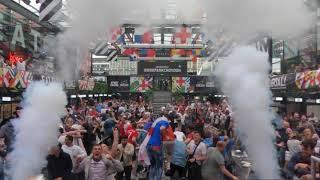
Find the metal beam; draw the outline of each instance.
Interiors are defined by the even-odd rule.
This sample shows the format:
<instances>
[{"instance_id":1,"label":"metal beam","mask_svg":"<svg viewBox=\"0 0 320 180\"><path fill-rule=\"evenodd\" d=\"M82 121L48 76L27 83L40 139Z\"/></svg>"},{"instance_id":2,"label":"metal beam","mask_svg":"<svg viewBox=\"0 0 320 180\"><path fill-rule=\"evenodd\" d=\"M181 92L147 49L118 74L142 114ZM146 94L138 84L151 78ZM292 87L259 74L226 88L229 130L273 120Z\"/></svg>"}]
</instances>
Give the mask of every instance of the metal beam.
<instances>
[{"instance_id":1,"label":"metal beam","mask_svg":"<svg viewBox=\"0 0 320 180\"><path fill-rule=\"evenodd\" d=\"M131 48L149 48L153 49L158 48L177 49L200 49L205 48L205 45L203 44L126 44L121 46L123 47L121 48L126 48L124 49Z\"/></svg>"},{"instance_id":2,"label":"metal beam","mask_svg":"<svg viewBox=\"0 0 320 180\"><path fill-rule=\"evenodd\" d=\"M52 32L59 32L60 30L59 28L55 26L48 22L39 22L39 17L22 6L18 3L14 1L10 0L0 0L0 4L2 4L12 10L20 14L26 18L39 24L44 27L49 29Z\"/></svg>"},{"instance_id":3,"label":"metal beam","mask_svg":"<svg viewBox=\"0 0 320 180\"><path fill-rule=\"evenodd\" d=\"M190 57L138 57L133 61L192 61L192 58ZM95 65L95 63L105 63L103 62L107 63L107 59L105 58L93 58L93 65ZM129 62L130 58L128 57L118 57L118 60L128 60Z\"/></svg>"},{"instance_id":4,"label":"metal beam","mask_svg":"<svg viewBox=\"0 0 320 180\"><path fill-rule=\"evenodd\" d=\"M149 26L152 27L159 27L163 28L168 27L179 27L183 26L188 27L199 27L203 26L202 23L197 22L183 23L176 23L178 22L172 23L166 23L163 21L159 20L157 21L153 21L153 23ZM144 26L140 23L126 23L122 24L122 27L142 27ZM136 21L134 20L130 21L132 22Z\"/></svg>"}]
</instances>

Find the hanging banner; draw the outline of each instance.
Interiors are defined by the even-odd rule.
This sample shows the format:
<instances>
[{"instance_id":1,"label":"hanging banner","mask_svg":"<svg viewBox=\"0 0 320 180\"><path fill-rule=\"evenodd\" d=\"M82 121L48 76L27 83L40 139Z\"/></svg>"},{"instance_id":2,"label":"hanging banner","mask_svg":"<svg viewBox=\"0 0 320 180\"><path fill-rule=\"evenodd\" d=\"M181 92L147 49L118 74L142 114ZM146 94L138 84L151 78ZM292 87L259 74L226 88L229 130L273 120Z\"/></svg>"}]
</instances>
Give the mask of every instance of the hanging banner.
<instances>
[{"instance_id":1,"label":"hanging banner","mask_svg":"<svg viewBox=\"0 0 320 180\"><path fill-rule=\"evenodd\" d=\"M320 87L320 68L319 70L303 72L301 73L297 73L296 75L295 82L298 89L302 89L304 90L316 88L319 89Z\"/></svg>"},{"instance_id":2,"label":"hanging banner","mask_svg":"<svg viewBox=\"0 0 320 180\"><path fill-rule=\"evenodd\" d=\"M5 67L7 68L1 68L0 73L1 77L0 78L0 87L13 88L27 88L28 84L29 85L32 74L32 73L25 71L18 71L17 69L13 69L9 67Z\"/></svg>"},{"instance_id":3,"label":"hanging banner","mask_svg":"<svg viewBox=\"0 0 320 180\"><path fill-rule=\"evenodd\" d=\"M108 91L111 92L129 92L130 88L129 89L130 81L130 77L128 76L108 76L107 79L107 83Z\"/></svg>"},{"instance_id":4,"label":"hanging banner","mask_svg":"<svg viewBox=\"0 0 320 180\"><path fill-rule=\"evenodd\" d=\"M157 76L165 75L170 76L180 76L187 75L187 62L185 61L173 61L175 62L169 61L159 61L155 62L145 61L139 61L138 64L138 75Z\"/></svg>"},{"instance_id":5,"label":"hanging banner","mask_svg":"<svg viewBox=\"0 0 320 180\"><path fill-rule=\"evenodd\" d=\"M151 91L153 87L153 77L130 77L130 92L144 92Z\"/></svg>"},{"instance_id":6,"label":"hanging banner","mask_svg":"<svg viewBox=\"0 0 320 180\"><path fill-rule=\"evenodd\" d=\"M284 75L274 76L270 78L270 89L285 89L292 85L293 83L294 85L295 79L295 74L286 74Z\"/></svg>"},{"instance_id":7,"label":"hanging banner","mask_svg":"<svg viewBox=\"0 0 320 180\"><path fill-rule=\"evenodd\" d=\"M190 78L192 77L172 77L172 92L175 93L193 93L195 89L194 84L193 82L192 84L192 80L194 80Z\"/></svg>"},{"instance_id":8,"label":"hanging banner","mask_svg":"<svg viewBox=\"0 0 320 180\"><path fill-rule=\"evenodd\" d=\"M92 91L94 89L95 83L93 78L86 77L85 76L83 80L79 80L79 90L83 90Z\"/></svg>"}]
</instances>

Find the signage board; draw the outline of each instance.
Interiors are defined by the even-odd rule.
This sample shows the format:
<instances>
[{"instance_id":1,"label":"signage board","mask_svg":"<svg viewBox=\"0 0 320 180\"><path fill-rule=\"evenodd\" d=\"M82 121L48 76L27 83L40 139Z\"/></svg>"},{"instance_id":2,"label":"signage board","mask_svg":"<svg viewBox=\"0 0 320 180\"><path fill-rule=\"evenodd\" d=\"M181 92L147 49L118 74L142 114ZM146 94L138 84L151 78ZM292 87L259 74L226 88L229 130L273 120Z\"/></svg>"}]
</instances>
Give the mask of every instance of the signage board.
<instances>
[{"instance_id":1,"label":"signage board","mask_svg":"<svg viewBox=\"0 0 320 180\"><path fill-rule=\"evenodd\" d=\"M215 86L214 80L213 77L203 76L196 76L192 78L195 78L195 92L210 92Z\"/></svg>"},{"instance_id":2,"label":"signage board","mask_svg":"<svg viewBox=\"0 0 320 180\"><path fill-rule=\"evenodd\" d=\"M111 92L129 92L130 78L129 76L109 76L107 77L107 81L108 91Z\"/></svg>"},{"instance_id":3,"label":"signage board","mask_svg":"<svg viewBox=\"0 0 320 180\"><path fill-rule=\"evenodd\" d=\"M187 75L187 61L143 61L139 61L138 64L138 75L151 76L180 76Z\"/></svg>"},{"instance_id":4,"label":"signage board","mask_svg":"<svg viewBox=\"0 0 320 180\"><path fill-rule=\"evenodd\" d=\"M288 87L293 85L295 81L295 75L293 74L286 74L284 75L274 76L270 78L270 88L273 89L284 89L288 88Z\"/></svg>"}]
</instances>

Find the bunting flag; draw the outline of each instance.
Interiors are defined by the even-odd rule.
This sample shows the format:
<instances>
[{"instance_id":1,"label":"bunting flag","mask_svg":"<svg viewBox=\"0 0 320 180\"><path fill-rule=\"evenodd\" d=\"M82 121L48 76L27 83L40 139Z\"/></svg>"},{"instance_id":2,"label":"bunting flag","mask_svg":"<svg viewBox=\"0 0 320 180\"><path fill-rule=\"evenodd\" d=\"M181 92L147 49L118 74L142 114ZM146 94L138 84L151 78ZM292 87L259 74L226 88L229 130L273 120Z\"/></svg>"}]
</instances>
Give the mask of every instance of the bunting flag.
<instances>
[{"instance_id":1,"label":"bunting flag","mask_svg":"<svg viewBox=\"0 0 320 180\"><path fill-rule=\"evenodd\" d=\"M190 56L194 55L192 50L188 49L172 49L171 52L171 56L174 57L192 57Z\"/></svg>"},{"instance_id":2,"label":"bunting flag","mask_svg":"<svg viewBox=\"0 0 320 180\"><path fill-rule=\"evenodd\" d=\"M4 72L4 68L1 68L0 66L0 87L3 87L3 80Z\"/></svg>"},{"instance_id":3,"label":"bunting flag","mask_svg":"<svg viewBox=\"0 0 320 180\"><path fill-rule=\"evenodd\" d=\"M129 33L125 33L124 36L128 39L130 43L133 43L133 38L131 34Z\"/></svg>"},{"instance_id":4,"label":"bunting flag","mask_svg":"<svg viewBox=\"0 0 320 180\"><path fill-rule=\"evenodd\" d=\"M190 77L172 77L172 92L174 93L178 92L179 93L186 93L191 91L190 86Z\"/></svg>"},{"instance_id":5,"label":"bunting flag","mask_svg":"<svg viewBox=\"0 0 320 180\"><path fill-rule=\"evenodd\" d=\"M190 57L193 63L196 63L198 59L199 58L195 55L191 55Z\"/></svg>"},{"instance_id":6,"label":"bunting flag","mask_svg":"<svg viewBox=\"0 0 320 180\"><path fill-rule=\"evenodd\" d=\"M202 56L202 49L193 49L192 51L192 55L198 56Z\"/></svg>"},{"instance_id":7,"label":"bunting flag","mask_svg":"<svg viewBox=\"0 0 320 180\"><path fill-rule=\"evenodd\" d=\"M130 55L129 56L129 61L136 61L137 60L139 56L135 53Z\"/></svg>"},{"instance_id":8,"label":"bunting flag","mask_svg":"<svg viewBox=\"0 0 320 180\"><path fill-rule=\"evenodd\" d=\"M130 77L130 92L146 92L151 91L153 87L152 83L153 81L153 77Z\"/></svg>"},{"instance_id":9,"label":"bunting flag","mask_svg":"<svg viewBox=\"0 0 320 180\"><path fill-rule=\"evenodd\" d=\"M126 49L123 49L122 51L122 55L127 56L133 55L136 54L137 56L138 52L137 54L138 49L134 48L130 48Z\"/></svg>"},{"instance_id":10,"label":"bunting flag","mask_svg":"<svg viewBox=\"0 0 320 180\"><path fill-rule=\"evenodd\" d=\"M25 71L25 75L24 75L23 79L26 85L26 87L28 87L32 81L33 80L33 76L32 72Z\"/></svg>"},{"instance_id":11,"label":"bunting flag","mask_svg":"<svg viewBox=\"0 0 320 180\"><path fill-rule=\"evenodd\" d=\"M296 86L300 89L305 89L303 90L314 88L319 88L320 86L320 70L316 70L314 71L310 71L299 73L296 74L296 78L295 83L296 81Z\"/></svg>"},{"instance_id":12,"label":"bunting flag","mask_svg":"<svg viewBox=\"0 0 320 180\"><path fill-rule=\"evenodd\" d=\"M156 51L153 49L140 49L140 55L139 53L140 57L155 57L156 55Z\"/></svg>"},{"instance_id":13,"label":"bunting flag","mask_svg":"<svg viewBox=\"0 0 320 180\"><path fill-rule=\"evenodd\" d=\"M32 75L32 73L25 71L20 71L14 70L11 68L0 68L0 76L1 74L0 81L0 86L3 86L9 88L27 88L27 87L30 83L32 79L30 76Z\"/></svg>"},{"instance_id":14,"label":"bunting flag","mask_svg":"<svg viewBox=\"0 0 320 180\"><path fill-rule=\"evenodd\" d=\"M177 44L191 44L192 42L192 32L191 28L183 27L177 29L175 34L174 37L174 42Z\"/></svg>"},{"instance_id":15,"label":"bunting flag","mask_svg":"<svg viewBox=\"0 0 320 180\"><path fill-rule=\"evenodd\" d=\"M83 74L87 74L91 72L91 55L89 52L88 55L87 53L83 62L82 62L80 66L80 70L82 73Z\"/></svg>"},{"instance_id":16,"label":"bunting flag","mask_svg":"<svg viewBox=\"0 0 320 180\"><path fill-rule=\"evenodd\" d=\"M171 49L171 57L181 57L186 55L184 54L186 54L184 49Z\"/></svg>"},{"instance_id":17,"label":"bunting flag","mask_svg":"<svg viewBox=\"0 0 320 180\"><path fill-rule=\"evenodd\" d=\"M94 88L95 83L93 78L87 78L89 77L85 78L84 80L79 80L79 90L83 90L92 91Z\"/></svg>"},{"instance_id":18,"label":"bunting flag","mask_svg":"<svg viewBox=\"0 0 320 180\"><path fill-rule=\"evenodd\" d=\"M144 28L137 28L135 29L134 38L134 42L137 43L152 44L153 42L153 35L152 31L145 31Z\"/></svg>"},{"instance_id":19,"label":"bunting flag","mask_svg":"<svg viewBox=\"0 0 320 180\"><path fill-rule=\"evenodd\" d=\"M10 86L10 82L11 82L13 78L14 80L15 75L14 71L10 68L4 68L3 71L4 69L3 74L3 79L4 85L5 87L9 87Z\"/></svg>"},{"instance_id":20,"label":"bunting flag","mask_svg":"<svg viewBox=\"0 0 320 180\"><path fill-rule=\"evenodd\" d=\"M112 28L111 31L111 42L115 42L121 44L125 43L125 38L124 29L121 27L114 27L116 28Z\"/></svg>"},{"instance_id":21,"label":"bunting flag","mask_svg":"<svg viewBox=\"0 0 320 180\"><path fill-rule=\"evenodd\" d=\"M26 88L27 86L27 81L25 81L25 75L27 78L28 74L28 73L25 72L27 71L18 71L15 75L13 79L10 80L9 84L9 88Z\"/></svg>"}]
</instances>

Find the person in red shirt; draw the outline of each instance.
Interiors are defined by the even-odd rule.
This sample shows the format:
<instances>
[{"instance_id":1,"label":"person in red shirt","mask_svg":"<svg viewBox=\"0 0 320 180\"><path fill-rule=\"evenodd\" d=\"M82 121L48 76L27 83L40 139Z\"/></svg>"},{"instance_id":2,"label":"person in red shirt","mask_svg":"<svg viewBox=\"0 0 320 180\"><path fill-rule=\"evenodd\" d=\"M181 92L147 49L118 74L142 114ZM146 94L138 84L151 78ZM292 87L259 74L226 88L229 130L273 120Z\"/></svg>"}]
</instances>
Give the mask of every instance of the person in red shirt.
<instances>
[{"instance_id":1,"label":"person in red shirt","mask_svg":"<svg viewBox=\"0 0 320 180\"><path fill-rule=\"evenodd\" d=\"M193 141L193 129L195 128L191 127L188 127L186 130L187 136L187 140L186 138L185 142L187 145L192 139Z\"/></svg>"},{"instance_id":2,"label":"person in red shirt","mask_svg":"<svg viewBox=\"0 0 320 180\"><path fill-rule=\"evenodd\" d=\"M135 149L138 145L137 143L136 140L138 136L139 135L137 129L136 131L137 125L135 122L132 122L130 126L127 129L126 134L128 138L128 143L133 145ZM136 162L137 156L135 151L132 158L133 164L133 171L132 171L134 176L136 176L136 169L137 167Z\"/></svg>"},{"instance_id":3,"label":"person in red shirt","mask_svg":"<svg viewBox=\"0 0 320 180\"><path fill-rule=\"evenodd\" d=\"M124 127L126 122L125 121L124 115L120 115L118 119L118 126L120 138L121 137L125 136L126 133L124 129L126 129Z\"/></svg>"},{"instance_id":4,"label":"person in red shirt","mask_svg":"<svg viewBox=\"0 0 320 180\"><path fill-rule=\"evenodd\" d=\"M136 138L138 137L138 133L136 129L137 125L134 121L132 124L131 122L131 126L132 127L128 128L127 132L128 138L128 143L129 143L135 146L137 145L136 142Z\"/></svg>"}]
</instances>

